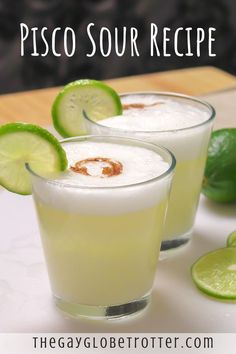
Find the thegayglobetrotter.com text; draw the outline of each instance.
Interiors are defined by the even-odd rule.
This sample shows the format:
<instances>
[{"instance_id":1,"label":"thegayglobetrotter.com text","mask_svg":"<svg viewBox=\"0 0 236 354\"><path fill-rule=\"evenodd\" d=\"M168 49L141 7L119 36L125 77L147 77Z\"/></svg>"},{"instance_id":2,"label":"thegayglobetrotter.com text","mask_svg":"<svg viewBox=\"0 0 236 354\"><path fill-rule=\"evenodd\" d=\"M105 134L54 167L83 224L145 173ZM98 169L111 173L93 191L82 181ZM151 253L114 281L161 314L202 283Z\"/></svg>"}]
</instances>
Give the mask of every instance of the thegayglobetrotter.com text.
<instances>
[{"instance_id":1,"label":"thegayglobetrotter.com text","mask_svg":"<svg viewBox=\"0 0 236 354\"><path fill-rule=\"evenodd\" d=\"M62 349L66 348L79 349L124 349L124 352L131 349L168 349L185 348L210 349L214 348L214 339L210 336L189 336L183 339L178 336L172 335L171 336L141 335L103 336L99 337L90 335L91 336L60 336L62 337L33 336L32 339L33 349Z\"/></svg>"},{"instance_id":2,"label":"thegayglobetrotter.com text","mask_svg":"<svg viewBox=\"0 0 236 354\"><path fill-rule=\"evenodd\" d=\"M236 340L236 333L16 333L8 334L0 333L0 353L3 354L63 354L88 354L92 353L101 354L109 353L120 354L132 353L139 354L165 353L190 354L235 354Z\"/></svg>"}]
</instances>

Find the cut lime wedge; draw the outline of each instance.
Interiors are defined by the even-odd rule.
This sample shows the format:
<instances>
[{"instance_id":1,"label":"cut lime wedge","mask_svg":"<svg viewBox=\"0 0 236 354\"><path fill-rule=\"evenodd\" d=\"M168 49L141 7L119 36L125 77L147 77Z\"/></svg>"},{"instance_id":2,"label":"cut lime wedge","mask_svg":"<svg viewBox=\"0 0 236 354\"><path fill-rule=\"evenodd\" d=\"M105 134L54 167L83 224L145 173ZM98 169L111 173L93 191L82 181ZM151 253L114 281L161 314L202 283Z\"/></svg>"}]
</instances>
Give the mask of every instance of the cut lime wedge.
<instances>
[{"instance_id":1,"label":"cut lime wedge","mask_svg":"<svg viewBox=\"0 0 236 354\"><path fill-rule=\"evenodd\" d=\"M192 278L197 287L206 294L216 298L228 300L236 300L236 248L230 247L218 249L203 256L194 263L191 269Z\"/></svg>"},{"instance_id":2,"label":"cut lime wedge","mask_svg":"<svg viewBox=\"0 0 236 354\"><path fill-rule=\"evenodd\" d=\"M66 137L78 136L87 134L83 116L83 110L95 121L116 115L120 115L122 112L122 105L118 94L110 87L100 81L90 80L79 80L66 85L58 95L53 103L52 110L53 123L55 128L61 136Z\"/></svg>"},{"instance_id":3,"label":"cut lime wedge","mask_svg":"<svg viewBox=\"0 0 236 354\"><path fill-rule=\"evenodd\" d=\"M236 247L236 230L231 233L230 234L227 239L227 247Z\"/></svg>"},{"instance_id":4,"label":"cut lime wedge","mask_svg":"<svg viewBox=\"0 0 236 354\"><path fill-rule=\"evenodd\" d=\"M0 185L12 192L25 195L31 194L31 185L30 176L25 166L27 162L31 169L36 173L43 176L64 170L67 166L67 159L65 153L57 139L46 130L40 127L34 125L21 123L10 123L0 127Z\"/></svg>"}]
</instances>

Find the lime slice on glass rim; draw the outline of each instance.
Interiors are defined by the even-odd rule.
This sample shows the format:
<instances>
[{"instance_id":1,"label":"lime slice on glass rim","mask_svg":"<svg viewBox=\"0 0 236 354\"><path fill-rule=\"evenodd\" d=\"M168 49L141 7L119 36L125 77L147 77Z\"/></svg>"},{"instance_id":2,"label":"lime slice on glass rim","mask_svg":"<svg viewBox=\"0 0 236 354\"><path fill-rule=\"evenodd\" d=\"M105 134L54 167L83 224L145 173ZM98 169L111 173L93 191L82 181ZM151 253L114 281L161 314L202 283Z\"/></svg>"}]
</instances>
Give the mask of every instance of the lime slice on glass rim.
<instances>
[{"instance_id":1,"label":"lime slice on glass rim","mask_svg":"<svg viewBox=\"0 0 236 354\"><path fill-rule=\"evenodd\" d=\"M236 230L231 233L229 235L227 239L227 247L236 247Z\"/></svg>"},{"instance_id":2,"label":"lime slice on glass rim","mask_svg":"<svg viewBox=\"0 0 236 354\"><path fill-rule=\"evenodd\" d=\"M37 174L42 176L47 175L64 170L67 166L67 160L65 152L56 138L46 130L36 125L21 123L10 123L0 127L0 185L12 192L24 195L31 194L31 182L29 173L26 168L26 163L28 163L31 169Z\"/></svg>"},{"instance_id":3,"label":"lime slice on glass rim","mask_svg":"<svg viewBox=\"0 0 236 354\"><path fill-rule=\"evenodd\" d=\"M208 295L219 299L228 300L236 300L236 248L232 247L218 249L207 254L198 259L192 266L191 271L192 278L196 286L202 291Z\"/></svg>"},{"instance_id":4,"label":"lime slice on glass rim","mask_svg":"<svg viewBox=\"0 0 236 354\"><path fill-rule=\"evenodd\" d=\"M87 80L78 80L65 86L57 96L52 107L52 115L54 127L61 136L66 137L71 137L87 134L83 116L83 111L95 121L116 115L122 114L122 106L119 95L110 87L102 82L94 80Z\"/></svg>"}]
</instances>

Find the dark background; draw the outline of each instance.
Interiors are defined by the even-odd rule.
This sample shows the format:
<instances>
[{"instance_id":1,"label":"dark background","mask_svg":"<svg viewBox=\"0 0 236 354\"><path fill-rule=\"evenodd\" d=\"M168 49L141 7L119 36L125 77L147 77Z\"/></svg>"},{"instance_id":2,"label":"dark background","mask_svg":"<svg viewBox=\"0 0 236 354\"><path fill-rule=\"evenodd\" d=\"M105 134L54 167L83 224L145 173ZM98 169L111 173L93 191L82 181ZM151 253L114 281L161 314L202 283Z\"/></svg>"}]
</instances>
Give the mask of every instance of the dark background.
<instances>
[{"instance_id":1,"label":"dark background","mask_svg":"<svg viewBox=\"0 0 236 354\"><path fill-rule=\"evenodd\" d=\"M87 78L106 79L116 77L181 68L205 65L213 65L236 75L236 0L98 0L0 0L0 93L4 93L60 85L79 78ZM216 42L212 45L217 56L212 58L207 57L207 46L200 58L192 57L150 57L149 50L149 27L151 22L155 22L160 27L167 26L172 28L183 27L202 27L206 29L211 26L216 28ZM46 57L31 57L32 47L32 40L25 42L25 57L20 56L20 22L26 23L30 27L48 27L50 33L56 27L72 27L79 36L76 54L70 58L63 55L58 59L49 53ZM84 53L90 52L91 46L86 33L86 27L90 22L94 22L97 28L104 26L111 28L125 26L129 27L134 26L139 30L140 57L131 58L128 49L126 55L119 59L113 52L108 58L104 58L98 53L92 58L87 58ZM63 37L59 36L57 40L57 48L63 48ZM39 50L41 46L43 52L45 48L39 38L37 42Z\"/></svg>"}]
</instances>

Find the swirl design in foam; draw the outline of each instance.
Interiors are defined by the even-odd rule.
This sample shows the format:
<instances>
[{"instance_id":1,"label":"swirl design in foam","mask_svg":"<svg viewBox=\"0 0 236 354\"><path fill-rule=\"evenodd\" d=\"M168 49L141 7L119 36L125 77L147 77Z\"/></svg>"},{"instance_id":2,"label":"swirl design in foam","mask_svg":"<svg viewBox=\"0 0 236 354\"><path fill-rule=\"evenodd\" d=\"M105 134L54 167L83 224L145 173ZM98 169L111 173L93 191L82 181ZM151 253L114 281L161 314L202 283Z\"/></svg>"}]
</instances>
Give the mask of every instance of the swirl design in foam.
<instances>
[{"instance_id":1,"label":"swirl design in foam","mask_svg":"<svg viewBox=\"0 0 236 354\"><path fill-rule=\"evenodd\" d=\"M77 161L97 156L112 158L122 163L123 167L122 173L118 175L105 178L101 178L97 176L89 176L74 172L69 169L53 179L46 180L38 176L34 176L33 186L34 192L42 202L55 208L74 213L102 215L120 214L137 211L154 206L166 198L170 183L172 166L170 156L168 152L154 145L140 142L131 144L113 143L103 142L100 136L99 141L67 141L62 144L67 154L69 166L74 165Z\"/></svg>"},{"instance_id":2,"label":"swirl design in foam","mask_svg":"<svg viewBox=\"0 0 236 354\"><path fill-rule=\"evenodd\" d=\"M86 123L89 131L94 134L111 135L118 135L142 139L165 146L171 151L173 151L177 159L186 160L195 158L201 154L208 144L211 124L211 107L205 103L191 98L187 96L161 93L148 93L143 93L125 94L121 96L122 104L126 107L130 105L130 109L125 109L123 115L113 117L102 120L97 123L86 119ZM140 104L140 108L135 108L134 104ZM198 143L202 140L202 144Z\"/></svg>"}]
</instances>

